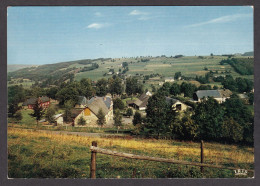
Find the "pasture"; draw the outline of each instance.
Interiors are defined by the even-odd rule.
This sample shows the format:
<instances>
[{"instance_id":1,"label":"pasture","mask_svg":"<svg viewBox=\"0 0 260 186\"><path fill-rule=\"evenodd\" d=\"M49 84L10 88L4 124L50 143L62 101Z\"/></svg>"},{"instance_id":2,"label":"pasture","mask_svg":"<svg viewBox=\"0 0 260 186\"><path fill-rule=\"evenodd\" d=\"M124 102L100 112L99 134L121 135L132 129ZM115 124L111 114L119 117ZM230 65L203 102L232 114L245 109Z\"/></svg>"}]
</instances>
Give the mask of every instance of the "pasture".
<instances>
[{"instance_id":1,"label":"pasture","mask_svg":"<svg viewBox=\"0 0 260 186\"><path fill-rule=\"evenodd\" d=\"M90 168L90 146L92 141L97 141L99 147L117 151L141 155L166 158L173 158L177 160L200 162L200 144L196 142L185 142L169 140L140 139L129 137L122 138L108 137L91 137L71 135L53 134L37 131L21 129L15 129L8 127L8 173L10 178L89 178ZM97 178L183 178L187 177L194 178L199 178L203 177L210 178L225 178L236 177L234 171L230 170L211 168L204 168L204 174L200 173L200 168L196 167L138 160L124 159L119 157L115 157L99 154L97 156ZM239 146L214 143L204 143L205 163L250 169L254 168L254 149L246 146ZM246 177L251 177L253 176L250 172Z\"/></svg>"},{"instance_id":2,"label":"pasture","mask_svg":"<svg viewBox=\"0 0 260 186\"><path fill-rule=\"evenodd\" d=\"M218 71L220 73L224 72L224 75L226 71L231 71L231 75L235 78L237 77L241 77L229 64L221 65L219 63L220 61L228 57L222 56L213 56L215 57L205 56L202 58L195 56L189 56L180 58L158 57L151 57L149 62L141 62L140 58L115 58L113 63L111 60L103 61L105 62L99 61L95 61L99 64L99 68L91 71L77 73L74 78L78 81L83 78L89 78L93 80L97 80L103 77L103 73L108 73L110 68L115 70L117 73L121 67L120 65L124 62L128 62L129 71L125 74L130 74L133 76L137 74L147 75L151 74L155 74L159 73L165 77L173 77L176 72L181 72L184 76L195 77L196 75L201 76L205 75L210 70L214 71ZM252 75L247 76L242 76L250 79L254 79ZM113 75L108 75L104 77L107 78ZM204 70L205 67L208 68L208 71ZM72 66L75 67L75 65Z\"/></svg>"}]
</instances>

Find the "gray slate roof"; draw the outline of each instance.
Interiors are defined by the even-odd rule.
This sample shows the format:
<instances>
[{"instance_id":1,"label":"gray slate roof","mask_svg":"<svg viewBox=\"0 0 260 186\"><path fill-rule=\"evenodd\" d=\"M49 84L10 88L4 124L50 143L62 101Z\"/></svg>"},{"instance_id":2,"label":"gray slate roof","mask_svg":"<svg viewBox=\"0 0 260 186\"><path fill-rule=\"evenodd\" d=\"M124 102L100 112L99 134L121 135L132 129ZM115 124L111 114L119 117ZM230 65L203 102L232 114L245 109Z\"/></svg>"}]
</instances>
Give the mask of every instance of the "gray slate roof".
<instances>
[{"instance_id":1,"label":"gray slate roof","mask_svg":"<svg viewBox=\"0 0 260 186\"><path fill-rule=\"evenodd\" d=\"M88 107L96 116L98 113L99 109L101 109L105 115L107 115L109 111L109 110L107 106L104 101L104 100L97 98L94 99L90 102L92 103L88 103Z\"/></svg>"},{"instance_id":2,"label":"gray slate roof","mask_svg":"<svg viewBox=\"0 0 260 186\"><path fill-rule=\"evenodd\" d=\"M87 104L87 100L85 96L78 96L78 100L77 104L82 105L86 105Z\"/></svg>"},{"instance_id":3,"label":"gray slate roof","mask_svg":"<svg viewBox=\"0 0 260 186\"><path fill-rule=\"evenodd\" d=\"M207 97L220 98L227 97L231 97L229 96L233 93L230 90L226 89L224 90L198 90L196 93L197 97L200 99L204 97L206 98Z\"/></svg>"},{"instance_id":4,"label":"gray slate roof","mask_svg":"<svg viewBox=\"0 0 260 186\"><path fill-rule=\"evenodd\" d=\"M112 100L111 98L107 96L105 97L99 97L95 96L97 97L93 97L87 102L88 106L90 103L91 105L94 100L99 99L103 101L108 109L110 108Z\"/></svg>"},{"instance_id":5,"label":"gray slate roof","mask_svg":"<svg viewBox=\"0 0 260 186\"><path fill-rule=\"evenodd\" d=\"M200 99L204 97L206 98L209 97L220 98L222 97L219 91L217 90L198 90L196 93L197 97Z\"/></svg>"}]
</instances>

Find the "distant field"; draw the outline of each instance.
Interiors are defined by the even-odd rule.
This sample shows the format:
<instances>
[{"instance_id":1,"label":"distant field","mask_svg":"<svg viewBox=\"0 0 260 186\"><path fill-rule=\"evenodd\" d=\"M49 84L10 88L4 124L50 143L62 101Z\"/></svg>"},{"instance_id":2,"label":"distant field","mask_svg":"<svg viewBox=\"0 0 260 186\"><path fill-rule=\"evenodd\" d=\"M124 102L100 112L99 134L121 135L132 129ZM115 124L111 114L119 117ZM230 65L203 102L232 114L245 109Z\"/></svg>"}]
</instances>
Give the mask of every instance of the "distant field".
<instances>
[{"instance_id":1,"label":"distant field","mask_svg":"<svg viewBox=\"0 0 260 186\"><path fill-rule=\"evenodd\" d=\"M12 65L14 64L8 64L7 67L7 72L11 72L24 68L32 67L33 66L37 66L35 65L21 65L23 64L19 65L14 65L16 64Z\"/></svg>"},{"instance_id":2,"label":"distant field","mask_svg":"<svg viewBox=\"0 0 260 186\"><path fill-rule=\"evenodd\" d=\"M62 70L66 73L64 74L74 72L75 74L75 80L79 81L83 78L89 78L95 81L101 78L108 78L113 76L109 75L104 76L104 74L109 72L109 69L114 69L115 72L119 72L120 68L123 72L122 63L127 61L129 70L125 73L128 75L142 75L159 74L165 77L173 77L176 72L181 72L185 76L191 77L200 76L204 75L211 70L214 71L218 71L218 73L226 73L226 71L231 71L230 73L234 78L239 77L244 77L253 80L253 75L247 75L242 76L236 72L229 64L220 65L220 61L228 58L224 56L213 56L215 57L207 56L200 57L196 56L188 56L186 57L177 58L163 57L135 58L122 58L108 59L86 60L73 61L69 62L64 62L55 64L43 65L36 68L30 69L26 69L18 71L11 75L17 79L22 78L27 78L31 79L40 76L38 77L46 78L48 74L53 75L59 74L58 78L63 75ZM82 72L78 72L85 67L90 67L92 63L97 63L99 66L99 68L93 70ZM144 59L149 59L149 62L140 62ZM22 85L30 87L29 83ZM239 58L248 58L243 56L239 56ZM206 67L208 70L204 70Z\"/></svg>"},{"instance_id":3,"label":"distant field","mask_svg":"<svg viewBox=\"0 0 260 186\"><path fill-rule=\"evenodd\" d=\"M219 56L215 56L212 58L208 56L203 59L193 56L194 57L170 58L161 57L157 58L150 58L150 61L146 62L140 62L140 58L134 59L133 58L123 59L124 58L117 59L113 62L106 60L104 64L98 63L100 65L98 69L92 70L94 71L83 72L76 74L76 80L80 80L82 78L86 77L95 80L102 78L104 73L108 73L109 69L112 68L117 72L121 68L123 68L119 66L124 62L128 62L129 71L125 74L137 75L135 74L141 74L145 75L154 74L158 73L166 77L174 76L175 73L180 71L183 75L188 76L194 77L197 75L204 75L210 70L215 71L217 70L219 73L231 70L231 74L234 78L242 76L237 74L230 65L220 65L219 63L222 59L226 59L228 57ZM254 79L252 75L250 76L243 76L250 79ZM203 70L205 67L208 68L208 71ZM112 76L105 76L106 78Z\"/></svg>"}]
</instances>

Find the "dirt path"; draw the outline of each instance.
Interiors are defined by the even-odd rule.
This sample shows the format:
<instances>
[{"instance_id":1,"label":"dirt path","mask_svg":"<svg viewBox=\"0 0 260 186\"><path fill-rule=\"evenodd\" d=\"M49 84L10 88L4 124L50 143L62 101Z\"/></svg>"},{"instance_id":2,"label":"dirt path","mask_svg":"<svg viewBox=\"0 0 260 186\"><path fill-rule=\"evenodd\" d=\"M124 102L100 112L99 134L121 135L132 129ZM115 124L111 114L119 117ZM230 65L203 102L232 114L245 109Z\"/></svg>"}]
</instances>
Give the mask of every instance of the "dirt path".
<instances>
[{"instance_id":1,"label":"dirt path","mask_svg":"<svg viewBox=\"0 0 260 186\"><path fill-rule=\"evenodd\" d=\"M71 135L85 136L90 137L101 137L116 136L127 136L124 134L110 134L98 133L94 133L80 132L76 132L62 131L58 131L42 130L36 130L38 131L47 133L56 134Z\"/></svg>"}]
</instances>

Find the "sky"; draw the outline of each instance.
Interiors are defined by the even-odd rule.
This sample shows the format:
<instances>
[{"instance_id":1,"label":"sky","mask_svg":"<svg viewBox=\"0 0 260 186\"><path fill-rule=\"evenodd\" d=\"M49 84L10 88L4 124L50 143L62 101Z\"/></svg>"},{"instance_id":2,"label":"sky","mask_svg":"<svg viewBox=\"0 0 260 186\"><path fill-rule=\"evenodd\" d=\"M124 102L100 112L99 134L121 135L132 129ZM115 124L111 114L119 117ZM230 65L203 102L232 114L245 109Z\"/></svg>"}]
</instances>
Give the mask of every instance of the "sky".
<instances>
[{"instance_id":1,"label":"sky","mask_svg":"<svg viewBox=\"0 0 260 186\"><path fill-rule=\"evenodd\" d=\"M8 7L7 14L7 44L8 64L45 64L84 59L107 58L147 56L157 56L164 55L168 56L183 55L187 56L202 55L209 55L212 53L216 55L236 53L241 53L253 51L253 8L250 6L113 6L97 6L67 7L63 6L29 7L21 7Z\"/></svg>"}]
</instances>

